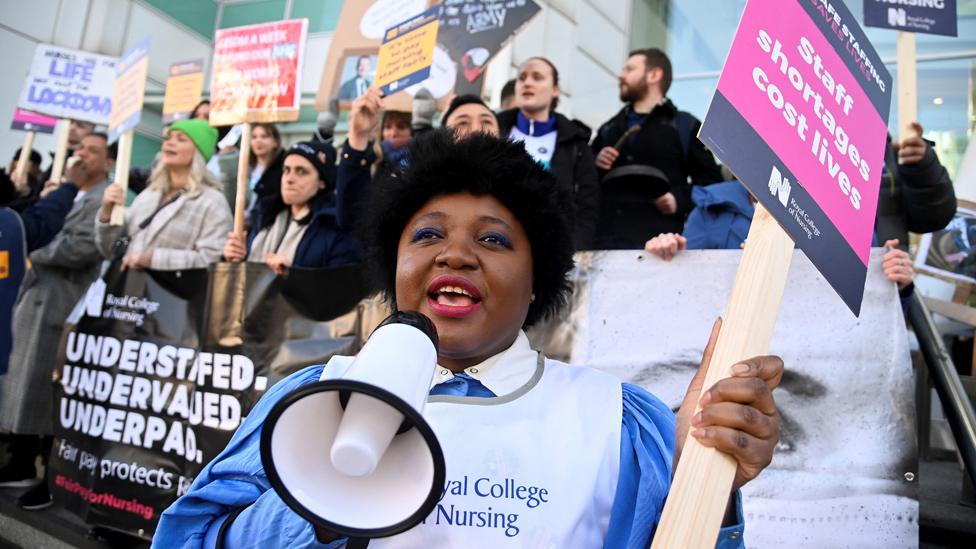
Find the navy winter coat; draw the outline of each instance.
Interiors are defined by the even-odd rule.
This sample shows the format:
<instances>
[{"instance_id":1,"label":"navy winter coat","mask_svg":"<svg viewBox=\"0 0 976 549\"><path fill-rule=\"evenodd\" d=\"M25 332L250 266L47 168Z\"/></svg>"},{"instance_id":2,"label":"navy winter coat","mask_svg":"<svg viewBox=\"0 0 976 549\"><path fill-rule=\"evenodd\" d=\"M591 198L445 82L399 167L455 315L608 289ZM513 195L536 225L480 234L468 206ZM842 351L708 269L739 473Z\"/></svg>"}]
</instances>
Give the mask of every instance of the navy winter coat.
<instances>
[{"instance_id":1,"label":"navy winter coat","mask_svg":"<svg viewBox=\"0 0 976 549\"><path fill-rule=\"evenodd\" d=\"M51 242L64 225L64 221L74 202L78 189L75 185L68 183L61 185L44 198L39 200L19 214L8 208L0 208L0 376L6 372L12 345L12 319L13 309L26 269L26 257L30 252Z\"/></svg>"},{"instance_id":2,"label":"navy winter coat","mask_svg":"<svg viewBox=\"0 0 976 549\"><path fill-rule=\"evenodd\" d=\"M320 268L335 267L358 263L362 258L362 251L359 242L346 231L342 230L336 222L336 207L334 201L329 200L312 214L312 218L299 244L292 262L292 266L306 268ZM255 237L264 227L261 221L268 216L260 216L250 231L247 244L249 251Z\"/></svg>"}]
</instances>

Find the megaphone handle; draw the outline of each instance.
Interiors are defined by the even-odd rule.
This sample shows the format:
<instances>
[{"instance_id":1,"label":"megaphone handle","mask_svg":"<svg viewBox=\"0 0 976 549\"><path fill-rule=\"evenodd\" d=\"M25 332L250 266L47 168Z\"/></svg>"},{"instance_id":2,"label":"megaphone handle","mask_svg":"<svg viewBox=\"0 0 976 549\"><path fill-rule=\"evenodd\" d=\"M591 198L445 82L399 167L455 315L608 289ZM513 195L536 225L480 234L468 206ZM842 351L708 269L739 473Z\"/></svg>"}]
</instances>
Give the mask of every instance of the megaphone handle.
<instances>
[{"instance_id":1,"label":"megaphone handle","mask_svg":"<svg viewBox=\"0 0 976 549\"><path fill-rule=\"evenodd\" d=\"M364 549L368 546L369 542L369 538L361 538L349 537L346 546L347 549Z\"/></svg>"}]
</instances>

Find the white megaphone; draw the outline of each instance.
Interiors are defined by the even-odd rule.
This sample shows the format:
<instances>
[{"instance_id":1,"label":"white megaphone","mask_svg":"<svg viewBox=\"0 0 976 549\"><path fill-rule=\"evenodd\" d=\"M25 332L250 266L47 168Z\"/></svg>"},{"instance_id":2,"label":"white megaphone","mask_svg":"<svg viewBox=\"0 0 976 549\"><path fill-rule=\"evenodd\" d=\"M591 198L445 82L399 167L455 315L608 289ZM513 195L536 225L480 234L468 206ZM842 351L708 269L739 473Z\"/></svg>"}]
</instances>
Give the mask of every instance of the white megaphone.
<instances>
[{"instance_id":1,"label":"white megaphone","mask_svg":"<svg viewBox=\"0 0 976 549\"><path fill-rule=\"evenodd\" d=\"M376 329L342 377L306 385L286 395L272 409L264 425L261 440L261 459L272 487L289 507L314 525L354 540L393 536L422 522L434 509L445 481L445 462L440 444L422 414L436 367L437 355L437 333L429 318L417 312L395 312Z\"/></svg>"}]
</instances>

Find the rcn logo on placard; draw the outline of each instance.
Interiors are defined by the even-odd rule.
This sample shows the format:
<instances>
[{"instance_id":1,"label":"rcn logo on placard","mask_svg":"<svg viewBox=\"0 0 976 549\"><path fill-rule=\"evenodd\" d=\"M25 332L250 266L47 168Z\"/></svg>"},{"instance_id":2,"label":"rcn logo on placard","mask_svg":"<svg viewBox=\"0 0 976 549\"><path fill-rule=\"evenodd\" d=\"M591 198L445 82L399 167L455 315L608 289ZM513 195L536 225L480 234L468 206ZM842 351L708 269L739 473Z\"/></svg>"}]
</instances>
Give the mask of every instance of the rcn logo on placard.
<instances>
[{"instance_id":1,"label":"rcn logo on placard","mask_svg":"<svg viewBox=\"0 0 976 549\"><path fill-rule=\"evenodd\" d=\"M102 314L106 290L106 283L100 278L93 282L89 287L85 297L85 314L89 317L96 318L100 318Z\"/></svg>"},{"instance_id":2,"label":"rcn logo on placard","mask_svg":"<svg viewBox=\"0 0 976 549\"><path fill-rule=\"evenodd\" d=\"M888 8L887 14L888 16L888 24L891 26L906 26L906 22L907 18L905 9L901 8Z\"/></svg>"},{"instance_id":3,"label":"rcn logo on placard","mask_svg":"<svg viewBox=\"0 0 976 549\"><path fill-rule=\"evenodd\" d=\"M152 315L158 311L161 303L141 296L119 295L118 296L108 293L106 283L101 279L97 279L89 288L84 299L84 309L85 315L91 318L103 318L133 323L138 326L142 326L148 316Z\"/></svg>"},{"instance_id":4,"label":"rcn logo on placard","mask_svg":"<svg viewBox=\"0 0 976 549\"><path fill-rule=\"evenodd\" d=\"M777 167L773 165L768 183L769 190L774 197L778 198L779 201L785 208L788 204L791 191L791 184L787 178L783 177L781 173Z\"/></svg>"}]
</instances>

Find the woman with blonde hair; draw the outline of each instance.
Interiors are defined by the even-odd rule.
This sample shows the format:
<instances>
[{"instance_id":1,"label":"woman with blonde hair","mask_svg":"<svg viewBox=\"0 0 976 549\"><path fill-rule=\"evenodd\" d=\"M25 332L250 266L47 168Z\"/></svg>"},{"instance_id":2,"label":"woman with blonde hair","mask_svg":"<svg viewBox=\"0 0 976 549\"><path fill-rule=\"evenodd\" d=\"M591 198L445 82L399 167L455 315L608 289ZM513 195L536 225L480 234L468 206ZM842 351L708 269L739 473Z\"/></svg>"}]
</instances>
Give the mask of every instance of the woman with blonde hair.
<instances>
[{"instance_id":1,"label":"woman with blonde hair","mask_svg":"<svg viewBox=\"0 0 976 549\"><path fill-rule=\"evenodd\" d=\"M226 235L232 225L231 211L221 191L221 185L207 169L206 164L215 149L217 131L204 120L181 120L170 126L163 144L161 159L151 174L148 186L126 210L124 226L109 225L112 208L125 203L125 191L116 184L106 189L96 223L95 243L102 255L107 258L122 254L122 268L162 270L201 268L219 260Z\"/></svg>"}]
</instances>

